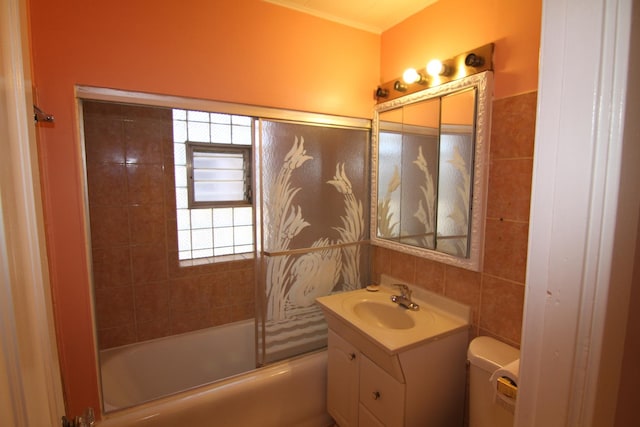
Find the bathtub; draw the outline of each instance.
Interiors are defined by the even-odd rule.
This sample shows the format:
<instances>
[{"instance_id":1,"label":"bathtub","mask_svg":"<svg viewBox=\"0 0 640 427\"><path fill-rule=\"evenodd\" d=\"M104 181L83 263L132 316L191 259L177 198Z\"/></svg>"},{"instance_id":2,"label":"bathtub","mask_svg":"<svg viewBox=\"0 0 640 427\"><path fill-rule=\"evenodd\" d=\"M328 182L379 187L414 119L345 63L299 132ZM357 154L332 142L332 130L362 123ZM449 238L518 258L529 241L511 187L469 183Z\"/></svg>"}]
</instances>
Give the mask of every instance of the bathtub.
<instances>
[{"instance_id":1,"label":"bathtub","mask_svg":"<svg viewBox=\"0 0 640 427\"><path fill-rule=\"evenodd\" d=\"M223 427L286 427L290 426L321 427L334 425L326 410L326 350L319 351L255 369L254 340L254 328L252 320L102 351L101 358L104 409L106 413L97 425L106 427L137 426L164 427L200 425ZM219 353L228 355L219 359ZM216 354L216 360L210 354Z\"/></svg>"}]
</instances>

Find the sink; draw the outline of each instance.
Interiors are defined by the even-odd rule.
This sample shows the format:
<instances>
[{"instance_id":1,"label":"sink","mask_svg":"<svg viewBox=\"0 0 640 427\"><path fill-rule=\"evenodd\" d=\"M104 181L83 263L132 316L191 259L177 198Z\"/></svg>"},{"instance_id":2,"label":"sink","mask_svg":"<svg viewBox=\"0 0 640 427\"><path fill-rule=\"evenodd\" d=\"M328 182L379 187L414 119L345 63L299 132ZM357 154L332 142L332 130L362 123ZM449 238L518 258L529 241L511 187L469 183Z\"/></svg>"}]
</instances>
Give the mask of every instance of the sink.
<instances>
[{"instance_id":1,"label":"sink","mask_svg":"<svg viewBox=\"0 0 640 427\"><path fill-rule=\"evenodd\" d=\"M469 329L469 308L463 309L464 315L458 315L455 309L451 310L451 306L459 303L446 302L444 297L430 293L414 291L414 301L421 307L416 311L407 309L391 301L391 296L398 292L386 286L379 286L379 291L373 292L363 289L339 293L315 299L322 309L329 326L351 340L360 342L364 339L388 354L396 354L407 349L464 329ZM422 293L426 298L419 298Z\"/></svg>"},{"instance_id":2,"label":"sink","mask_svg":"<svg viewBox=\"0 0 640 427\"><path fill-rule=\"evenodd\" d=\"M357 302L353 307L353 312L364 321L369 322L374 325L380 327L392 329L408 329L415 326L415 322L408 314L405 308L398 306L394 307L380 302L368 301Z\"/></svg>"}]
</instances>

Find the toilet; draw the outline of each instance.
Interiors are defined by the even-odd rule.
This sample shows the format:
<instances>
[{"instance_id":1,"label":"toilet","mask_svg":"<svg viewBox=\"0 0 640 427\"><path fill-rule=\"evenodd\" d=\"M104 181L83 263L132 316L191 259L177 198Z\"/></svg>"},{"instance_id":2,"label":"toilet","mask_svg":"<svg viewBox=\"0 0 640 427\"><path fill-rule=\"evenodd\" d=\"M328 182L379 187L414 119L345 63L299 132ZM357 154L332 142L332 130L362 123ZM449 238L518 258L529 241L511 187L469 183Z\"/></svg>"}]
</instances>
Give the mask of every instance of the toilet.
<instances>
[{"instance_id":1,"label":"toilet","mask_svg":"<svg viewBox=\"0 0 640 427\"><path fill-rule=\"evenodd\" d=\"M467 355L469 363L469 427L513 427L514 419L513 408L506 405L499 399L497 399L490 378L495 371L516 360L521 356L519 350L495 339L485 336L481 336L472 340L469 346Z\"/></svg>"}]
</instances>

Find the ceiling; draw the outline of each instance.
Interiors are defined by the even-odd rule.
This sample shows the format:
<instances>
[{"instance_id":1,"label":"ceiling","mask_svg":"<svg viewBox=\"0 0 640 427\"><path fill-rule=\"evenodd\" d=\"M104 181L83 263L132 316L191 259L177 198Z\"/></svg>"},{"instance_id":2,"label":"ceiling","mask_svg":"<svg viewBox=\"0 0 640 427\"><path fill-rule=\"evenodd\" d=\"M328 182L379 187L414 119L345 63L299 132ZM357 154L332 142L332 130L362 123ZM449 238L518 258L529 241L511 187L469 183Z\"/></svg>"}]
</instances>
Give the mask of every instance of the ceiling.
<instances>
[{"instance_id":1,"label":"ceiling","mask_svg":"<svg viewBox=\"0 0 640 427\"><path fill-rule=\"evenodd\" d=\"M418 12L437 1L438 0L263 0L265 1L350 26L378 34L401 22L410 16Z\"/></svg>"}]
</instances>

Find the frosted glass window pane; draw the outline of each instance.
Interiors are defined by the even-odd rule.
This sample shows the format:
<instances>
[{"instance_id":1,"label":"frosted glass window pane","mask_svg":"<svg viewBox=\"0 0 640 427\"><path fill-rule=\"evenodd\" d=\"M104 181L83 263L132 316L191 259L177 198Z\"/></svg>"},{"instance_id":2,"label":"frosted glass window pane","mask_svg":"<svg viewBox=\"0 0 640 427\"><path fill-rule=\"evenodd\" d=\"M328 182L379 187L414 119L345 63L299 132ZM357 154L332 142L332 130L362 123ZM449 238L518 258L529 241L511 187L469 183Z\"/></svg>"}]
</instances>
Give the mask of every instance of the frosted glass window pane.
<instances>
[{"instance_id":1,"label":"frosted glass window pane","mask_svg":"<svg viewBox=\"0 0 640 427\"><path fill-rule=\"evenodd\" d=\"M207 180L210 185L216 185L217 182L220 185L226 185L230 181L238 181L243 183L245 174L243 170L210 169L195 169L193 175L195 180L200 182L203 184L207 184Z\"/></svg>"},{"instance_id":2,"label":"frosted glass window pane","mask_svg":"<svg viewBox=\"0 0 640 427\"><path fill-rule=\"evenodd\" d=\"M250 127L240 126L233 126L233 143L241 145L252 145L252 135Z\"/></svg>"},{"instance_id":3,"label":"frosted glass window pane","mask_svg":"<svg viewBox=\"0 0 640 427\"><path fill-rule=\"evenodd\" d=\"M188 193L186 188L176 188L176 208L179 209L186 209L189 207L188 204Z\"/></svg>"},{"instance_id":4,"label":"frosted glass window pane","mask_svg":"<svg viewBox=\"0 0 640 427\"><path fill-rule=\"evenodd\" d=\"M240 201L244 200L243 193L244 186L242 182L228 182L222 187L205 183L194 183L194 202L207 202Z\"/></svg>"},{"instance_id":5,"label":"frosted glass window pane","mask_svg":"<svg viewBox=\"0 0 640 427\"><path fill-rule=\"evenodd\" d=\"M175 186L178 187L187 187L187 170L186 166L175 166Z\"/></svg>"},{"instance_id":6,"label":"frosted glass window pane","mask_svg":"<svg viewBox=\"0 0 640 427\"><path fill-rule=\"evenodd\" d=\"M253 252L253 245L244 245L240 246L235 246L234 251L236 254Z\"/></svg>"},{"instance_id":7,"label":"frosted glass window pane","mask_svg":"<svg viewBox=\"0 0 640 427\"><path fill-rule=\"evenodd\" d=\"M243 226L239 227L233 227L234 233L234 245L244 245L249 244L253 242L253 228L250 226Z\"/></svg>"},{"instance_id":8,"label":"frosted glass window pane","mask_svg":"<svg viewBox=\"0 0 640 427\"><path fill-rule=\"evenodd\" d=\"M205 249L201 250L196 250L192 251L192 258L201 258L210 257L214 256L213 249Z\"/></svg>"},{"instance_id":9,"label":"frosted glass window pane","mask_svg":"<svg viewBox=\"0 0 640 427\"><path fill-rule=\"evenodd\" d=\"M206 228L212 228L212 214L211 209L195 209L191 211L191 223L193 229Z\"/></svg>"},{"instance_id":10,"label":"frosted glass window pane","mask_svg":"<svg viewBox=\"0 0 640 427\"><path fill-rule=\"evenodd\" d=\"M194 111L187 111L187 120L190 121L207 122L208 124L210 115L208 112Z\"/></svg>"},{"instance_id":11,"label":"frosted glass window pane","mask_svg":"<svg viewBox=\"0 0 640 427\"><path fill-rule=\"evenodd\" d=\"M174 142L185 142L187 139L187 122L183 121L173 121L173 138Z\"/></svg>"},{"instance_id":12,"label":"frosted glass window pane","mask_svg":"<svg viewBox=\"0 0 640 427\"><path fill-rule=\"evenodd\" d=\"M231 116L227 114L217 113L211 113L210 115L210 119L212 123L230 124L231 122Z\"/></svg>"},{"instance_id":13,"label":"frosted glass window pane","mask_svg":"<svg viewBox=\"0 0 640 427\"><path fill-rule=\"evenodd\" d=\"M188 209L178 209L177 212L177 224L178 230L190 230L191 226L190 215L190 210Z\"/></svg>"},{"instance_id":14,"label":"frosted glass window pane","mask_svg":"<svg viewBox=\"0 0 640 427\"><path fill-rule=\"evenodd\" d=\"M231 144L231 129L229 125L221 124L211 124L211 142L218 143Z\"/></svg>"},{"instance_id":15,"label":"frosted glass window pane","mask_svg":"<svg viewBox=\"0 0 640 427\"><path fill-rule=\"evenodd\" d=\"M193 152L193 165L194 169L200 168L213 169L243 169L244 162L242 153L231 153L209 152Z\"/></svg>"},{"instance_id":16,"label":"frosted glass window pane","mask_svg":"<svg viewBox=\"0 0 640 427\"><path fill-rule=\"evenodd\" d=\"M237 226L246 225L252 225L253 221L252 208L250 207L243 207L239 208L233 208L233 224Z\"/></svg>"},{"instance_id":17,"label":"frosted glass window pane","mask_svg":"<svg viewBox=\"0 0 640 427\"><path fill-rule=\"evenodd\" d=\"M232 118L232 123L235 125L241 125L248 126L250 127L253 121L253 117L247 116L243 116L233 115Z\"/></svg>"},{"instance_id":18,"label":"frosted glass window pane","mask_svg":"<svg viewBox=\"0 0 640 427\"><path fill-rule=\"evenodd\" d=\"M172 118L175 120L186 120L186 110L178 109L173 109L172 112Z\"/></svg>"},{"instance_id":19,"label":"frosted glass window pane","mask_svg":"<svg viewBox=\"0 0 640 427\"><path fill-rule=\"evenodd\" d=\"M212 248L213 246L213 239L211 229L200 229L192 231L192 240L191 244L193 250Z\"/></svg>"},{"instance_id":20,"label":"frosted glass window pane","mask_svg":"<svg viewBox=\"0 0 640 427\"><path fill-rule=\"evenodd\" d=\"M179 260L188 260L193 258L192 255L191 251L180 251L178 255L179 255Z\"/></svg>"},{"instance_id":21,"label":"frosted glass window pane","mask_svg":"<svg viewBox=\"0 0 640 427\"><path fill-rule=\"evenodd\" d=\"M183 143L175 143L174 146L174 164L179 165L186 165L186 145ZM186 132L185 134L185 141L186 139Z\"/></svg>"},{"instance_id":22,"label":"frosted glass window pane","mask_svg":"<svg viewBox=\"0 0 640 427\"><path fill-rule=\"evenodd\" d=\"M183 231L178 231L178 247L179 251L183 251L190 250L191 248L191 231L189 230L181 230Z\"/></svg>"},{"instance_id":23,"label":"frosted glass window pane","mask_svg":"<svg viewBox=\"0 0 640 427\"><path fill-rule=\"evenodd\" d=\"M214 255L216 256L229 255L234 253L233 247L223 247L219 248L215 248L214 251Z\"/></svg>"},{"instance_id":24,"label":"frosted glass window pane","mask_svg":"<svg viewBox=\"0 0 640 427\"><path fill-rule=\"evenodd\" d=\"M225 227L223 228L216 228L212 231L214 231L214 239L216 248L224 246L233 246L233 228L229 227Z\"/></svg>"},{"instance_id":25,"label":"frosted glass window pane","mask_svg":"<svg viewBox=\"0 0 640 427\"><path fill-rule=\"evenodd\" d=\"M215 227L228 227L233 225L233 208L213 208L213 223Z\"/></svg>"},{"instance_id":26,"label":"frosted glass window pane","mask_svg":"<svg viewBox=\"0 0 640 427\"><path fill-rule=\"evenodd\" d=\"M208 123L194 122L189 121L188 124L188 140L195 142L210 142L209 131L209 127Z\"/></svg>"}]
</instances>

